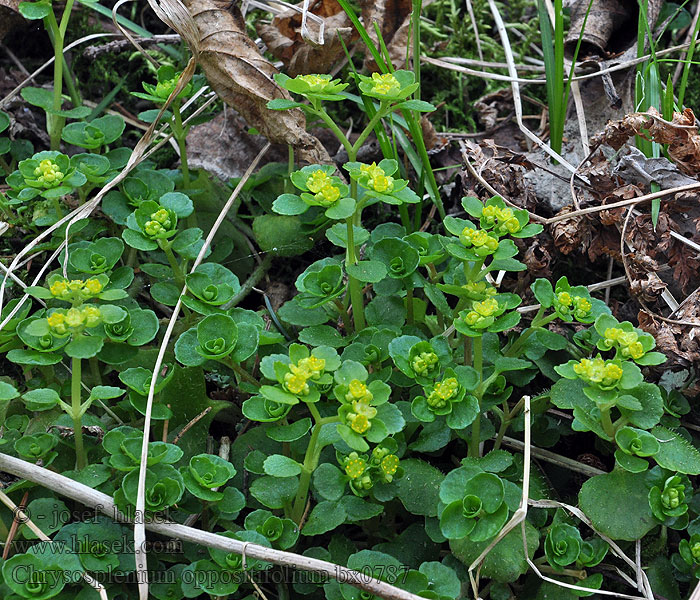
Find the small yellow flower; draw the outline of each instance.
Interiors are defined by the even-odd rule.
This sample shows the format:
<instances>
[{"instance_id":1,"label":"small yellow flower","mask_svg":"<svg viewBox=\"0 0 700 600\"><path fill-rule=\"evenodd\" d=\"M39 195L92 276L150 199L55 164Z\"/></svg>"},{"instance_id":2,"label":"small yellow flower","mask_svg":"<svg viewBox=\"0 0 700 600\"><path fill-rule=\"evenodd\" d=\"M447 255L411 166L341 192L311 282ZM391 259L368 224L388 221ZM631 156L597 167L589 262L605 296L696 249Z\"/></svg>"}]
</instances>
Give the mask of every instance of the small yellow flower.
<instances>
[{"instance_id":1,"label":"small yellow flower","mask_svg":"<svg viewBox=\"0 0 700 600\"><path fill-rule=\"evenodd\" d=\"M389 73L386 74L372 73L373 86L372 91L381 95L393 95L400 91L401 85L394 75Z\"/></svg>"},{"instance_id":2,"label":"small yellow flower","mask_svg":"<svg viewBox=\"0 0 700 600\"><path fill-rule=\"evenodd\" d=\"M582 380L608 388L615 385L621 378L623 374L623 370L616 364L611 361L605 361L599 356L594 359L583 359L572 366L574 371Z\"/></svg>"},{"instance_id":3,"label":"small yellow flower","mask_svg":"<svg viewBox=\"0 0 700 600\"><path fill-rule=\"evenodd\" d=\"M470 311L465 315L464 320L465 321L467 325L472 326L476 324L481 318L479 314L476 312L472 310L473 311Z\"/></svg>"},{"instance_id":4,"label":"small yellow flower","mask_svg":"<svg viewBox=\"0 0 700 600\"><path fill-rule=\"evenodd\" d=\"M296 395L308 395L309 391L309 387L307 383L307 380L303 375L291 373L287 373L284 378L284 384L288 391Z\"/></svg>"},{"instance_id":5,"label":"small yellow flower","mask_svg":"<svg viewBox=\"0 0 700 600\"><path fill-rule=\"evenodd\" d=\"M329 184L323 186L323 187L319 192L315 194L315 199L324 206L329 206L333 204L339 200L341 195L339 187Z\"/></svg>"},{"instance_id":6,"label":"small yellow flower","mask_svg":"<svg viewBox=\"0 0 700 600\"><path fill-rule=\"evenodd\" d=\"M371 428L371 424L367 416L360 414L356 414L350 413L347 415L347 419L352 430L359 434L363 434Z\"/></svg>"},{"instance_id":7,"label":"small yellow flower","mask_svg":"<svg viewBox=\"0 0 700 600\"><path fill-rule=\"evenodd\" d=\"M364 398L367 392L367 388L365 384L357 379L353 379L348 386L348 395L353 399L358 400Z\"/></svg>"},{"instance_id":8,"label":"small yellow flower","mask_svg":"<svg viewBox=\"0 0 700 600\"><path fill-rule=\"evenodd\" d=\"M68 293L68 287L67 283L63 280L56 280L50 287L50 291L53 296L59 298L63 296Z\"/></svg>"},{"instance_id":9,"label":"small yellow flower","mask_svg":"<svg viewBox=\"0 0 700 600\"><path fill-rule=\"evenodd\" d=\"M514 217L513 217L505 221L504 225L508 232L512 234L519 232L521 228L520 222Z\"/></svg>"},{"instance_id":10,"label":"small yellow flower","mask_svg":"<svg viewBox=\"0 0 700 600\"><path fill-rule=\"evenodd\" d=\"M499 304L497 300L493 298L489 298L481 302L476 302L473 306L473 310L477 312L480 316L484 317L488 317L494 315L494 313L498 311L499 307Z\"/></svg>"},{"instance_id":11,"label":"small yellow flower","mask_svg":"<svg viewBox=\"0 0 700 600\"><path fill-rule=\"evenodd\" d=\"M642 344L639 342L635 342L629 345L626 349L623 349L623 354L629 354L629 356L635 360L641 358L645 353Z\"/></svg>"},{"instance_id":12,"label":"small yellow flower","mask_svg":"<svg viewBox=\"0 0 700 600\"><path fill-rule=\"evenodd\" d=\"M96 295L102 292L103 286L101 282L96 278L89 278L85 283L85 287L86 291L92 295Z\"/></svg>"},{"instance_id":13,"label":"small yellow flower","mask_svg":"<svg viewBox=\"0 0 700 600\"><path fill-rule=\"evenodd\" d=\"M570 306L572 304L573 300L571 296L568 292L560 292L557 296L557 301L562 305L566 307Z\"/></svg>"},{"instance_id":14,"label":"small yellow flower","mask_svg":"<svg viewBox=\"0 0 700 600\"><path fill-rule=\"evenodd\" d=\"M367 461L360 457L353 451L346 460L345 467L346 474L352 479L355 480L361 477L364 473L367 466Z\"/></svg>"},{"instance_id":15,"label":"small yellow flower","mask_svg":"<svg viewBox=\"0 0 700 600\"><path fill-rule=\"evenodd\" d=\"M363 415L369 420L373 419L377 414L377 409L369 405L365 399L354 401L352 403L353 410L359 415Z\"/></svg>"},{"instance_id":16,"label":"small yellow flower","mask_svg":"<svg viewBox=\"0 0 700 600\"><path fill-rule=\"evenodd\" d=\"M319 192L326 186L332 184L332 181L325 171L318 169L311 174L307 179L305 183L307 188L310 192L315 194Z\"/></svg>"},{"instance_id":17,"label":"small yellow flower","mask_svg":"<svg viewBox=\"0 0 700 600\"><path fill-rule=\"evenodd\" d=\"M310 87L312 91L319 92L323 91L328 85L330 81L330 78L323 78L322 76L314 74L310 74L308 75L303 75L298 77L298 79L306 83Z\"/></svg>"},{"instance_id":18,"label":"small yellow flower","mask_svg":"<svg viewBox=\"0 0 700 600\"><path fill-rule=\"evenodd\" d=\"M82 280L72 280L66 284L71 291L76 292L82 290L85 284Z\"/></svg>"},{"instance_id":19,"label":"small yellow flower","mask_svg":"<svg viewBox=\"0 0 700 600\"><path fill-rule=\"evenodd\" d=\"M440 398L444 400L448 400L455 396L458 390L459 386L456 378L452 377L444 380L435 384L434 389L437 394Z\"/></svg>"},{"instance_id":20,"label":"small yellow flower","mask_svg":"<svg viewBox=\"0 0 700 600\"><path fill-rule=\"evenodd\" d=\"M392 454L388 454L381 462L381 468L385 475L390 477L394 475L397 471L399 466L399 460L397 456Z\"/></svg>"},{"instance_id":21,"label":"small yellow flower","mask_svg":"<svg viewBox=\"0 0 700 600\"><path fill-rule=\"evenodd\" d=\"M304 373L307 378L318 379L325 367L325 359L322 359L312 356L298 360L298 373ZM290 365L290 369L294 372L293 365Z\"/></svg>"},{"instance_id":22,"label":"small yellow flower","mask_svg":"<svg viewBox=\"0 0 700 600\"><path fill-rule=\"evenodd\" d=\"M85 321L86 327L96 327L100 323L102 316L99 308L95 306L85 306L82 310L82 315Z\"/></svg>"},{"instance_id":23,"label":"small yellow flower","mask_svg":"<svg viewBox=\"0 0 700 600\"><path fill-rule=\"evenodd\" d=\"M497 210L498 211L497 207L493 205L489 205L484 207L482 212L482 216L489 220L493 220L497 215Z\"/></svg>"},{"instance_id":24,"label":"small yellow flower","mask_svg":"<svg viewBox=\"0 0 700 600\"><path fill-rule=\"evenodd\" d=\"M75 329L80 327L84 324L85 318L82 311L76 308L70 308L66 313L65 317L65 321L66 325L72 329Z\"/></svg>"}]
</instances>

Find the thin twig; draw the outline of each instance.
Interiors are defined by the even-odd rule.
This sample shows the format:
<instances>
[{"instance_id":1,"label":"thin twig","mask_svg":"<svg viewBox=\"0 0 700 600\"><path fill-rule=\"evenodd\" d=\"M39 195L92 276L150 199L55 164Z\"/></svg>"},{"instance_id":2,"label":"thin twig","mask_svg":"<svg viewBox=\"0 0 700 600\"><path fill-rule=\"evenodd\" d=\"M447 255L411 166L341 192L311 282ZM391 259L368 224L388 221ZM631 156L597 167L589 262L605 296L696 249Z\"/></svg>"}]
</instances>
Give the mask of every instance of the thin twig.
<instances>
[{"instance_id":1,"label":"thin twig","mask_svg":"<svg viewBox=\"0 0 700 600\"><path fill-rule=\"evenodd\" d=\"M163 522L159 519L151 521L146 519L145 527L154 533L204 546L242 554L244 549L249 557L301 570L314 572L324 576L350 584L357 588L389 600L425 600L421 597L369 576L340 565L306 556L300 555L230 538L185 526L177 523ZM115 505L112 497L62 475L14 457L0 453L0 470L39 484L48 489L77 501L89 508L98 510L104 514L120 522L130 523L129 519L121 513Z\"/></svg>"}]
</instances>

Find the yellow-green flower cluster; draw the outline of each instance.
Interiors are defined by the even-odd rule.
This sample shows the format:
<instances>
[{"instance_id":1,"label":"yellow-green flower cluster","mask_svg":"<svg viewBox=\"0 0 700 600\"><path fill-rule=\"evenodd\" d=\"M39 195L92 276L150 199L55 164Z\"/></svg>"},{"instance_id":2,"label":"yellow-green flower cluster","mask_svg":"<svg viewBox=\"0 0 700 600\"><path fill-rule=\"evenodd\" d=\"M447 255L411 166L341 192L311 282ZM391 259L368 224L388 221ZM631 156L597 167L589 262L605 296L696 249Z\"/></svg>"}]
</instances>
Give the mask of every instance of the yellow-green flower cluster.
<instances>
[{"instance_id":1,"label":"yellow-green flower cluster","mask_svg":"<svg viewBox=\"0 0 700 600\"><path fill-rule=\"evenodd\" d=\"M616 345L620 350L621 356L625 358L639 359L645 354L642 343L638 341L639 337L637 333L633 331L627 332L619 328L607 328L604 333L604 338L605 344L609 349Z\"/></svg>"},{"instance_id":2,"label":"yellow-green flower cluster","mask_svg":"<svg viewBox=\"0 0 700 600\"><path fill-rule=\"evenodd\" d=\"M328 207L334 204L340 199L341 193L339 188L333 184L333 180L325 171L318 169L309 176L306 181L306 186L309 191L314 194L314 200L321 206Z\"/></svg>"},{"instance_id":3,"label":"yellow-green flower cluster","mask_svg":"<svg viewBox=\"0 0 700 600\"><path fill-rule=\"evenodd\" d=\"M163 207L150 215L150 220L146 222L144 230L147 235L152 236L156 236L162 232L171 230L174 224L173 223L168 210Z\"/></svg>"},{"instance_id":4,"label":"yellow-green flower cluster","mask_svg":"<svg viewBox=\"0 0 700 600\"><path fill-rule=\"evenodd\" d=\"M470 298L477 299L486 298L494 296L497 294L496 288L490 285L484 280L476 282L469 282L463 285L462 287Z\"/></svg>"},{"instance_id":5,"label":"yellow-green flower cluster","mask_svg":"<svg viewBox=\"0 0 700 600\"><path fill-rule=\"evenodd\" d=\"M66 310L57 310L47 317L47 322L52 333L59 336L63 336L80 331L85 327L92 328L100 324L102 316L99 308L92 305L88 305L78 308L73 308Z\"/></svg>"},{"instance_id":6,"label":"yellow-green flower cluster","mask_svg":"<svg viewBox=\"0 0 700 600\"><path fill-rule=\"evenodd\" d=\"M368 175L367 186L377 192L390 194L394 189L394 178L386 175L385 171L374 162L370 165L361 165L360 169L361 175Z\"/></svg>"},{"instance_id":7,"label":"yellow-green flower cluster","mask_svg":"<svg viewBox=\"0 0 700 600\"><path fill-rule=\"evenodd\" d=\"M474 326L478 326L480 322L487 318L496 316L501 307L495 298L488 298L480 302L473 302L472 309L463 317L466 324L472 327Z\"/></svg>"},{"instance_id":8,"label":"yellow-green flower cluster","mask_svg":"<svg viewBox=\"0 0 700 600\"><path fill-rule=\"evenodd\" d=\"M401 84L391 72L386 74L372 73L372 91L378 95L393 96L399 92L401 88Z\"/></svg>"},{"instance_id":9,"label":"yellow-green flower cluster","mask_svg":"<svg viewBox=\"0 0 700 600\"><path fill-rule=\"evenodd\" d=\"M34 169L34 175L43 188L48 189L58 187L65 176L57 163L49 159L40 160L39 166Z\"/></svg>"},{"instance_id":10,"label":"yellow-green flower cluster","mask_svg":"<svg viewBox=\"0 0 700 600\"><path fill-rule=\"evenodd\" d=\"M297 77L297 79L302 81L308 85L310 90L314 92L322 92L326 90L331 84L331 80L330 76L323 76L316 74L309 74L307 75L302 75Z\"/></svg>"},{"instance_id":11,"label":"yellow-green flower cluster","mask_svg":"<svg viewBox=\"0 0 700 600\"><path fill-rule=\"evenodd\" d=\"M469 227L465 227L462 231L459 237L460 242L466 247L473 247L476 254L481 257L485 257L495 252L498 248L498 240L483 229L476 229Z\"/></svg>"},{"instance_id":12,"label":"yellow-green flower cluster","mask_svg":"<svg viewBox=\"0 0 700 600\"><path fill-rule=\"evenodd\" d=\"M435 352L421 352L412 359L411 367L416 374L420 375L424 375L432 370L437 364L439 359Z\"/></svg>"},{"instance_id":13,"label":"yellow-green flower cluster","mask_svg":"<svg viewBox=\"0 0 700 600\"><path fill-rule=\"evenodd\" d=\"M373 483L369 470L369 466L365 457L361 456L356 452L351 452L344 460L344 464L345 472L351 480L351 486L360 493L368 491L372 487Z\"/></svg>"},{"instance_id":14,"label":"yellow-green flower cluster","mask_svg":"<svg viewBox=\"0 0 700 600\"><path fill-rule=\"evenodd\" d=\"M345 399L352 405L352 412L347 413L346 418L347 425L355 432L361 435L367 432L371 427L371 421L377 414L377 409L370 405L373 395L364 383L357 379L352 379L348 385L348 391L345 395Z\"/></svg>"},{"instance_id":15,"label":"yellow-green flower cluster","mask_svg":"<svg viewBox=\"0 0 700 600\"><path fill-rule=\"evenodd\" d=\"M520 231L522 227L511 208L503 208L493 205L488 205L483 208L482 217L486 222L485 226L492 227L499 236L510 234L514 234Z\"/></svg>"},{"instance_id":16,"label":"yellow-green flower cluster","mask_svg":"<svg viewBox=\"0 0 700 600\"><path fill-rule=\"evenodd\" d=\"M310 390L308 383L309 380L318 380L322 374L325 367L325 360L314 356L311 356L301 359L295 364L289 364L289 372L284 375L284 386L289 392L298 396L304 396L308 395Z\"/></svg>"},{"instance_id":17,"label":"yellow-green flower cluster","mask_svg":"<svg viewBox=\"0 0 700 600\"><path fill-rule=\"evenodd\" d=\"M573 364L573 370L580 379L603 388L612 388L619 382L623 375L623 370L619 365L610 360L603 360L599 355L594 359L583 359L577 363Z\"/></svg>"},{"instance_id":18,"label":"yellow-green flower cluster","mask_svg":"<svg viewBox=\"0 0 700 600\"><path fill-rule=\"evenodd\" d=\"M555 295L554 304L557 311L564 314L573 313L574 317L580 319L584 319L589 315L592 308L591 302L587 299L581 296L576 295L572 296L569 292L564 291Z\"/></svg>"},{"instance_id":19,"label":"yellow-green flower cluster","mask_svg":"<svg viewBox=\"0 0 700 600\"><path fill-rule=\"evenodd\" d=\"M444 408L448 403L459 391L459 384L456 378L450 377L441 382L435 383L433 390L427 397L426 400L428 404L431 408L438 409Z\"/></svg>"},{"instance_id":20,"label":"yellow-green flower cluster","mask_svg":"<svg viewBox=\"0 0 700 600\"><path fill-rule=\"evenodd\" d=\"M78 303L97 296L103 291L103 285L98 279L94 277L84 281L80 280L57 279L50 285L49 290L53 297L61 300L74 302Z\"/></svg>"},{"instance_id":21,"label":"yellow-green flower cluster","mask_svg":"<svg viewBox=\"0 0 700 600\"><path fill-rule=\"evenodd\" d=\"M379 467L380 477L385 483L391 483L398 470L400 461L398 457L387 448L380 446L376 446L372 452L371 463Z\"/></svg>"},{"instance_id":22,"label":"yellow-green flower cluster","mask_svg":"<svg viewBox=\"0 0 700 600\"><path fill-rule=\"evenodd\" d=\"M675 487L669 487L662 492L661 499L664 506L669 509L675 509L679 507L684 500L684 496L682 497L680 491Z\"/></svg>"}]
</instances>

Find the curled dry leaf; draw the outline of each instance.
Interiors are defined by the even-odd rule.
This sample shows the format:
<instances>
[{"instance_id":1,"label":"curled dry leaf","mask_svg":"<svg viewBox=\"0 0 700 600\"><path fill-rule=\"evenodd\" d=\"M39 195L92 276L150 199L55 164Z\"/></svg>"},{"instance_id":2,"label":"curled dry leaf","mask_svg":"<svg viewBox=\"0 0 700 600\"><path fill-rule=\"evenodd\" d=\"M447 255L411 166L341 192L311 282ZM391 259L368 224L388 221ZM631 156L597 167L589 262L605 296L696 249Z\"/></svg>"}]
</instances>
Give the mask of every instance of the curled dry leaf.
<instances>
[{"instance_id":1,"label":"curled dry leaf","mask_svg":"<svg viewBox=\"0 0 700 600\"><path fill-rule=\"evenodd\" d=\"M345 55L343 43L347 46L359 36L339 4L333 0L315 0L310 3L309 12L323 19L324 23L323 45L311 45L302 38L302 15L301 10L289 9L275 16L271 23L259 22L256 29L272 54L283 62L289 75L293 77L300 74L327 73L335 63ZM307 26L311 31L314 40L318 39L319 25L307 17ZM302 2L297 5L298 9L304 6Z\"/></svg>"},{"instance_id":2,"label":"curled dry leaf","mask_svg":"<svg viewBox=\"0 0 700 600\"><path fill-rule=\"evenodd\" d=\"M474 110L477 112L478 120L487 131L496 127L499 113L511 110L512 102L512 92L511 88L504 88L494 92L488 93L477 100L473 105Z\"/></svg>"},{"instance_id":3,"label":"curled dry leaf","mask_svg":"<svg viewBox=\"0 0 700 600\"><path fill-rule=\"evenodd\" d=\"M662 120L657 110L652 107L645 113L634 113L626 116L620 120L609 122L602 132L593 137L591 141L592 145L606 144L618 151L631 137L638 135L655 142L668 145L668 154L683 173L695 176L700 170L700 136L695 125L695 117L691 109L687 108L681 113L674 113L671 123Z\"/></svg>"},{"instance_id":4,"label":"curled dry leaf","mask_svg":"<svg viewBox=\"0 0 700 600\"><path fill-rule=\"evenodd\" d=\"M524 254L524 263L528 266L528 271L534 277L540 277L549 278L552 276L551 265L552 258L550 250L547 246L552 244L542 243L542 235L531 241Z\"/></svg>"},{"instance_id":5,"label":"curled dry leaf","mask_svg":"<svg viewBox=\"0 0 700 600\"><path fill-rule=\"evenodd\" d=\"M176 29L188 42L211 86L224 101L240 113L248 123L273 142L292 145L295 149L300 160L312 163L327 163L331 160L319 140L305 131L305 117L301 110L277 111L269 110L266 106L268 101L277 98L290 98L289 94L277 85L272 77L277 71L273 65L261 55L256 45L245 33L245 24L238 8L233 6L230 13L212 0L187 0L186 5L197 34L196 40L190 41L191 36L184 37L181 27Z\"/></svg>"},{"instance_id":6,"label":"curled dry leaf","mask_svg":"<svg viewBox=\"0 0 700 600\"><path fill-rule=\"evenodd\" d=\"M563 254L567 255L578 249L583 249L587 246L590 239L590 228L591 222L587 217L560 220L551 226L551 232L555 247ZM559 211L558 215L566 214L575 210L573 206L566 206Z\"/></svg>"},{"instance_id":7,"label":"curled dry leaf","mask_svg":"<svg viewBox=\"0 0 700 600\"><path fill-rule=\"evenodd\" d=\"M663 282L656 273L647 273L645 279L635 279L630 282L630 289L633 295L640 298L646 302L652 302L656 301L667 287L666 283Z\"/></svg>"},{"instance_id":8,"label":"curled dry leaf","mask_svg":"<svg viewBox=\"0 0 700 600\"><path fill-rule=\"evenodd\" d=\"M700 332L700 328L669 323L659 320L644 310L640 310L638 316L638 320L640 328L653 335L656 341L657 349L668 357L668 361L664 365L664 369L671 369L675 367L688 367L693 363L700 360L700 349L698 345L698 336ZM694 311L696 321L698 318L697 297L695 297L696 307ZM679 318L677 314L674 318Z\"/></svg>"}]
</instances>

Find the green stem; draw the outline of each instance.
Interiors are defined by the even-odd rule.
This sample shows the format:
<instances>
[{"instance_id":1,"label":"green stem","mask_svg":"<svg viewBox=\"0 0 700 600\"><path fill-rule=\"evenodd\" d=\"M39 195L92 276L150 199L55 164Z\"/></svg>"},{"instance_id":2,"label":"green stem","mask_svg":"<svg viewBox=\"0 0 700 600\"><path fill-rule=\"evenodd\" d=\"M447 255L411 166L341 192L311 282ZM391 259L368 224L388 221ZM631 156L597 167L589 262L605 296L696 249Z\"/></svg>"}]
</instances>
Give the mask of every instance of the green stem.
<instances>
[{"instance_id":1,"label":"green stem","mask_svg":"<svg viewBox=\"0 0 700 600\"><path fill-rule=\"evenodd\" d=\"M72 412L71 416L73 421L76 458L76 470L82 470L86 465L86 456L83 442L81 410L81 358L72 358L71 367L72 371L71 382L71 408Z\"/></svg>"},{"instance_id":2,"label":"green stem","mask_svg":"<svg viewBox=\"0 0 700 600\"><path fill-rule=\"evenodd\" d=\"M521 334L506 351L504 355L509 357L513 357L518 355L522 349L526 341L539 329L551 322L557 318L557 314L554 313L546 317L543 316L546 309L540 307L539 311L531 323L530 327Z\"/></svg>"},{"instance_id":3,"label":"green stem","mask_svg":"<svg viewBox=\"0 0 700 600\"><path fill-rule=\"evenodd\" d=\"M298 488L291 515L292 520L299 525L303 516L307 501L311 478L313 472L317 466L322 447L318 443L320 433L323 426L328 423L336 422L340 419L337 416L321 418L319 412L313 404L308 404L309 408L316 422L306 451Z\"/></svg>"},{"instance_id":4,"label":"green stem","mask_svg":"<svg viewBox=\"0 0 700 600\"><path fill-rule=\"evenodd\" d=\"M186 141L186 132L183 126L182 116L180 111L181 103L177 98L173 103L173 123L172 127L174 136L178 145L180 153L181 168L183 177L183 188L187 190L190 186L190 179L187 156Z\"/></svg>"},{"instance_id":5,"label":"green stem","mask_svg":"<svg viewBox=\"0 0 700 600\"><path fill-rule=\"evenodd\" d=\"M472 366L473 359L472 354L472 347L471 338L467 336L464 336L464 366Z\"/></svg>"},{"instance_id":6,"label":"green stem","mask_svg":"<svg viewBox=\"0 0 700 600\"><path fill-rule=\"evenodd\" d=\"M323 108L319 107L319 108L312 111L312 112L320 117L333 132L345 149L349 157L351 157L353 146L343 132ZM354 160L354 156L353 158L349 158L349 160Z\"/></svg>"},{"instance_id":7,"label":"green stem","mask_svg":"<svg viewBox=\"0 0 700 600\"><path fill-rule=\"evenodd\" d=\"M420 59L420 47L421 25L420 19L422 4L422 0L413 0L411 17L413 36L413 71L415 75L415 81L419 84L414 94L415 100L420 100L420 87L421 75L420 68L421 64ZM420 118L419 113L417 118Z\"/></svg>"},{"instance_id":8,"label":"green stem","mask_svg":"<svg viewBox=\"0 0 700 600\"><path fill-rule=\"evenodd\" d=\"M610 415L611 407L600 409L601 424L606 434L613 438L614 438L615 434L615 429L611 419L611 413Z\"/></svg>"},{"instance_id":9,"label":"green stem","mask_svg":"<svg viewBox=\"0 0 700 600\"><path fill-rule=\"evenodd\" d=\"M481 383L477 391L477 399L480 408L479 413L472 424L471 439L469 445L469 457L480 457L480 433L481 411L481 397L484 390L482 389L483 379L483 340L481 336L473 337L473 363L475 368L479 375L479 379Z\"/></svg>"},{"instance_id":10,"label":"green stem","mask_svg":"<svg viewBox=\"0 0 700 600\"><path fill-rule=\"evenodd\" d=\"M175 282L180 289L184 286L185 280L183 272L172 250L170 241L159 239L157 242L159 246L164 252L172 270L173 270Z\"/></svg>"}]
</instances>

